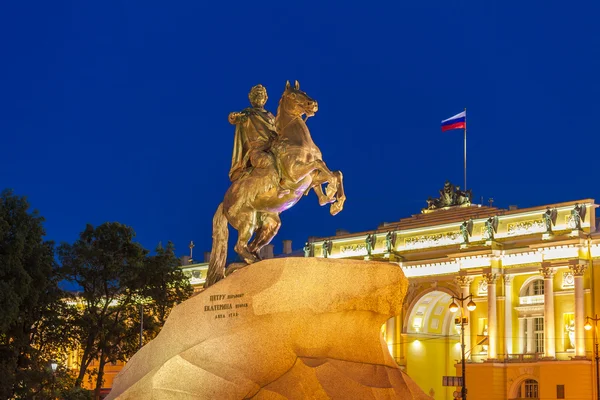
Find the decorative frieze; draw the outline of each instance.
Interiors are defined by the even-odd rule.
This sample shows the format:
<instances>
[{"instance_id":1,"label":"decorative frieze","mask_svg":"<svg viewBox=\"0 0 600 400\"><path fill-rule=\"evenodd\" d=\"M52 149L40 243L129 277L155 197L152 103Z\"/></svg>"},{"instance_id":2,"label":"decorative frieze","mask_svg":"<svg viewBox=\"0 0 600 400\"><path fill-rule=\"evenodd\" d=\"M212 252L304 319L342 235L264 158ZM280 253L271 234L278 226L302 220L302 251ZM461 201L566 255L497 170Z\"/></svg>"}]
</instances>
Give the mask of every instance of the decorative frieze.
<instances>
[{"instance_id":1,"label":"decorative frieze","mask_svg":"<svg viewBox=\"0 0 600 400\"><path fill-rule=\"evenodd\" d=\"M444 246L449 245L458 244L462 243L462 235L460 231L453 231L451 232L447 232L427 235L423 235L405 238L404 241L405 250L415 249L422 248Z\"/></svg>"},{"instance_id":2,"label":"decorative frieze","mask_svg":"<svg viewBox=\"0 0 600 400\"><path fill-rule=\"evenodd\" d=\"M511 236L531 234L536 233L542 233L546 231L546 227L544 221L541 219L537 219L535 220L529 220L516 222L507 224L507 236Z\"/></svg>"},{"instance_id":3,"label":"decorative frieze","mask_svg":"<svg viewBox=\"0 0 600 400\"><path fill-rule=\"evenodd\" d=\"M367 251L366 247L366 243L358 243L354 244L342 245L340 247L340 251L342 254L349 255L358 253L361 254L365 254Z\"/></svg>"}]
</instances>

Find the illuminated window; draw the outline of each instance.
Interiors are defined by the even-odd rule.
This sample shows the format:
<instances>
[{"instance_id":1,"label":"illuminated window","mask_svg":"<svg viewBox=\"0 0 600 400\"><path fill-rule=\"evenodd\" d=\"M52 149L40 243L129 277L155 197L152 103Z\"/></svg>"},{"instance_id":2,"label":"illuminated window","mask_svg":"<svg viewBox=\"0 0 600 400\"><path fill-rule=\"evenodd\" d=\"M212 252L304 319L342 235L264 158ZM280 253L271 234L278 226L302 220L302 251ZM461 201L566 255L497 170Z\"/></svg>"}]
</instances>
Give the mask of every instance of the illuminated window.
<instances>
[{"instance_id":1,"label":"illuminated window","mask_svg":"<svg viewBox=\"0 0 600 400\"><path fill-rule=\"evenodd\" d=\"M544 320L543 316L538 318L534 318L534 342L535 340L534 347L536 353L544 353Z\"/></svg>"},{"instance_id":2,"label":"illuminated window","mask_svg":"<svg viewBox=\"0 0 600 400\"><path fill-rule=\"evenodd\" d=\"M520 393L519 397L524 398L530 398L537 399L539 390L538 387L538 382L532 379L528 379L523 382L523 383L520 388Z\"/></svg>"},{"instance_id":3,"label":"illuminated window","mask_svg":"<svg viewBox=\"0 0 600 400\"><path fill-rule=\"evenodd\" d=\"M525 290L524 296L528 296L543 295L544 293L544 280L542 279L536 279L528 284Z\"/></svg>"}]
</instances>

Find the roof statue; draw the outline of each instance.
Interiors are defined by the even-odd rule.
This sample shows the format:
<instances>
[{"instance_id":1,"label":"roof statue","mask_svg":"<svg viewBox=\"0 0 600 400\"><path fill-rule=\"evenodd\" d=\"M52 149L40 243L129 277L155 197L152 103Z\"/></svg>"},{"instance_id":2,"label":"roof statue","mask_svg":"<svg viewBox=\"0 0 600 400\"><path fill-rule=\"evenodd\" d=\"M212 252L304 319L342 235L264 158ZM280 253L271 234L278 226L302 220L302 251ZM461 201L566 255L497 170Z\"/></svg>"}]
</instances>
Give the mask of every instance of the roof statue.
<instances>
[{"instance_id":1,"label":"roof statue","mask_svg":"<svg viewBox=\"0 0 600 400\"><path fill-rule=\"evenodd\" d=\"M385 242L386 252L388 253L392 253L395 249L397 237L397 232L393 231L388 231L385 237Z\"/></svg>"},{"instance_id":2,"label":"roof statue","mask_svg":"<svg viewBox=\"0 0 600 400\"><path fill-rule=\"evenodd\" d=\"M472 236L473 228L474 223L472 218L468 219L470 220L466 220L461 224L460 229L463 239L463 244L467 245L468 243L469 245L469 237L471 237Z\"/></svg>"},{"instance_id":3,"label":"roof statue","mask_svg":"<svg viewBox=\"0 0 600 400\"><path fill-rule=\"evenodd\" d=\"M259 251L273 239L281 225L279 214L295 205L301 197L313 189L317 195L320 206L330 204L330 214L335 215L341 211L346 198L343 187L341 171L330 171L323 160L321 152L312 139L305 121L318 111L318 103L301 90L297 80L292 87L288 81L280 101L276 117L264 108L268 98L266 88L261 85L253 86L249 95L251 106L239 112L230 113L229 122L235 126L234 148L229 176L231 184L213 218L213 244L205 288L224 278L227 254L228 224L238 231L238 239L234 249L246 264L251 264L260 260ZM327 184L324 190L322 184Z\"/></svg>"},{"instance_id":4,"label":"roof statue","mask_svg":"<svg viewBox=\"0 0 600 400\"><path fill-rule=\"evenodd\" d=\"M371 257L373 249L374 249L376 242L376 234L368 234L366 238L365 239L365 245L367 252L367 257Z\"/></svg>"},{"instance_id":5,"label":"roof statue","mask_svg":"<svg viewBox=\"0 0 600 400\"><path fill-rule=\"evenodd\" d=\"M543 215L543 218L547 234L552 234L552 226L556 225L556 223L558 212L556 208L549 209L551 208L547 206L546 210Z\"/></svg>"},{"instance_id":6,"label":"roof statue","mask_svg":"<svg viewBox=\"0 0 600 400\"><path fill-rule=\"evenodd\" d=\"M462 191L459 186L454 186L450 181L446 180L443 188L439 190L440 197L436 199L429 197L427 200L427 207L421 211L424 212L455 206L463 206L471 204L472 196L472 191L470 190Z\"/></svg>"},{"instance_id":7,"label":"roof statue","mask_svg":"<svg viewBox=\"0 0 600 400\"><path fill-rule=\"evenodd\" d=\"M498 216L490 216L485 222L485 237L490 240L494 240L496 234L498 230L499 218Z\"/></svg>"},{"instance_id":8,"label":"roof statue","mask_svg":"<svg viewBox=\"0 0 600 400\"><path fill-rule=\"evenodd\" d=\"M582 229L581 225L585 218L586 213L586 209L585 205L582 206L577 203L576 203L574 208L571 211L571 224L574 230L580 230Z\"/></svg>"}]
</instances>

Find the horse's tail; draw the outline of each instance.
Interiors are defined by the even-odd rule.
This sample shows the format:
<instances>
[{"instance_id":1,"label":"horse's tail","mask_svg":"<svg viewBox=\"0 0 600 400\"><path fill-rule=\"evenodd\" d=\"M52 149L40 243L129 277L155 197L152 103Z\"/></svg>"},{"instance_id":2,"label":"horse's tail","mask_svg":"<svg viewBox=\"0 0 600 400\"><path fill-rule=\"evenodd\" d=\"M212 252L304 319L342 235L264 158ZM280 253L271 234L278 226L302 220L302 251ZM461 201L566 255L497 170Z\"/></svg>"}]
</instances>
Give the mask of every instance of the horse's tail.
<instances>
[{"instance_id":1,"label":"horse's tail","mask_svg":"<svg viewBox=\"0 0 600 400\"><path fill-rule=\"evenodd\" d=\"M223 202L218 207L213 219L213 231L212 236L213 240L207 277L203 288L207 288L224 278L224 274L226 263L228 239L228 223L223 208Z\"/></svg>"}]
</instances>

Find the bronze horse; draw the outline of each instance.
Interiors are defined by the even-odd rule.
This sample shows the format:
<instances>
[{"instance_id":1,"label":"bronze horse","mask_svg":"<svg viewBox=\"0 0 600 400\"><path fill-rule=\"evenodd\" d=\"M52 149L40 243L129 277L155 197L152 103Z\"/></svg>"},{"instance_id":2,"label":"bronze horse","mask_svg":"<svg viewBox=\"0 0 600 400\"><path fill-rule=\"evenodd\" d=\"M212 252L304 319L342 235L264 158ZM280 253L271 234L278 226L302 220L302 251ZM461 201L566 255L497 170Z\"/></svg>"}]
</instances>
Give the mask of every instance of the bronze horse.
<instances>
[{"instance_id":1,"label":"bronze horse","mask_svg":"<svg viewBox=\"0 0 600 400\"><path fill-rule=\"evenodd\" d=\"M246 263L250 264L260 260L258 253L262 247L269 244L280 228L281 222L279 214L293 206L312 188L318 196L320 205L331 204L330 211L333 216L341 211L346 198L343 187L343 179L341 171L331 171L323 161L321 152L313 141L303 116L312 117L318 109L318 103L301 90L298 81L293 88L288 82L279 103L275 123L278 136L273 143L271 150L275 158L279 171L274 167L253 169L233 182L227 191L213 218L213 245L205 287L208 287L224 278L227 253L228 233L228 223L238 231L238 239L234 249ZM327 182L325 193L321 186Z\"/></svg>"}]
</instances>

